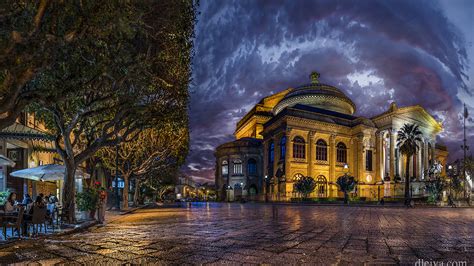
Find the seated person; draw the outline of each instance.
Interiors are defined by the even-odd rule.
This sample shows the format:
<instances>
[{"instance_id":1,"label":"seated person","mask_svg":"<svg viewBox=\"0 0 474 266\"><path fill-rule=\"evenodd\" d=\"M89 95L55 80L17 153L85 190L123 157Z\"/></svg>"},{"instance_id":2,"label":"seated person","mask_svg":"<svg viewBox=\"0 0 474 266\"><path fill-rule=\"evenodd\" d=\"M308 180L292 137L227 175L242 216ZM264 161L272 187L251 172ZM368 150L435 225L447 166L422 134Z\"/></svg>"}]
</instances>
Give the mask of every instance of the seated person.
<instances>
[{"instance_id":1,"label":"seated person","mask_svg":"<svg viewBox=\"0 0 474 266\"><path fill-rule=\"evenodd\" d=\"M16 193L14 192L12 192L9 196L6 202L5 201L4 209L5 213L12 213L17 211L16 200Z\"/></svg>"},{"instance_id":2,"label":"seated person","mask_svg":"<svg viewBox=\"0 0 474 266\"><path fill-rule=\"evenodd\" d=\"M36 200L35 201L31 207L28 214L33 215L34 209L35 206L41 208L46 208L46 206L42 197L41 196L37 196Z\"/></svg>"},{"instance_id":3,"label":"seated person","mask_svg":"<svg viewBox=\"0 0 474 266\"><path fill-rule=\"evenodd\" d=\"M52 204L58 203L59 200L58 199L53 193L50 193L49 198L49 203L54 203Z\"/></svg>"},{"instance_id":4,"label":"seated person","mask_svg":"<svg viewBox=\"0 0 474 266\"><path fill-rule=\"evenodd\" d=\"M24 197L23 202L22 200L22 204L26 206L31 203L33 203L33 200L32 200L30 195L28 194L27 193Z\"/></svg>"}]
</instances>

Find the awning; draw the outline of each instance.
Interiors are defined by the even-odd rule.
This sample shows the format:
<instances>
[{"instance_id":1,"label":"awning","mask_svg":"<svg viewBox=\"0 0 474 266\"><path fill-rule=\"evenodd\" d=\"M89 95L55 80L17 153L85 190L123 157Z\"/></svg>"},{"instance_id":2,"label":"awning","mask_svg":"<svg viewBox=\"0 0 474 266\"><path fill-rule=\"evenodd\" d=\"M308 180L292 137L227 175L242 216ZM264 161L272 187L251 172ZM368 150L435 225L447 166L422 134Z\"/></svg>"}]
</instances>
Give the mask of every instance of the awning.
<instances>
[{"instance_id":1,"label":"awning","mask_svg":"<svg viewBox=\"0 0 474 266\"><path fill-rule=\"evenodd\" d=\"M10 159L3 155L0 155L0 166L9 166L14 167L16 163Z\"/></svg>"},{"instance_id":2,"label":"awning","mask_svg":"<svg viewBox=\"0 0 474 266\"><path fill-rule=\"evenodd\" d=\"M15 123L0 131L0 139L18 140L31 143L32 148L33 152L46 152L55 153L56 151L54 143L55 137L47 133L34 128L28 127L19 123Z\"/></svg>"},{"instance_id":3,"label":"awning","mask_svg":"<svg viewBox=\"0 0 474 266\"><path fill-rule=\"evenodd\" d=\"M12 172L10 175L15 177L28 179L38 181L50 181L63 180L65 173L66 169L64 165L52 164L48 164L40 166L37 167L24 169ZM76 169L75 175L76 179L89 178L89 174L85 173L80 169Z\"/></svg>"},{"instance_id":4,"label":"awning","mask_svg":"<svg viewBox=\"0 0 474 266\"><path fill-rule=\"evenodd\" d=\"M13 123L15 124L11 125L0 131L0 139L8 139L27 140L31 140L51 142L55 140L54 136L41 131L18 123Z\"/></svg>"}]
</instances>

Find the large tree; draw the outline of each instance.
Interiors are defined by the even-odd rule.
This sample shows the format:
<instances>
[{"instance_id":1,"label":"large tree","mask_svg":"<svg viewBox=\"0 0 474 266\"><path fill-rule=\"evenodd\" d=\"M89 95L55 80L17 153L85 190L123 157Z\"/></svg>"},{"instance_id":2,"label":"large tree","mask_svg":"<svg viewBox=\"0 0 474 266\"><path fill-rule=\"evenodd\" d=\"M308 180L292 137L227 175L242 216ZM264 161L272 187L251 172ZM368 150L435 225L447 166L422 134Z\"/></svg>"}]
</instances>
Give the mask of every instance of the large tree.
<instances>
[{"instance_id":1,"label":"large tree","mask_svg":"<svg viewBox=\"0 0 474 266\"><path fill-rule=\"evenodd\" d=\"M410 203L410 178L409 173L410 165L410 161L412 158L412 156L416 156L417 150L419 149L419 145L422 141L421 136L422 138L422 133L419 129L417 124L406 124L398 131L397 140L397 146L401 154L406 156L406 162L405 193L405 204L408 206Z\"/></svg>"},{"instance_id":2,"label":"large tree","mask_svg":"<svg viewBox=\"0 0 474 266\"><path fill-rule=\"evenodd\" d=\"M125 1L96 2L92 1L72 1L63 7L73 9L87 15L80 21L82 28L81 37L71 41L69 45L60 50L56 51L57 59L51 67L35 77L32 82L37 90L46 91L58 99L53 104L43 101L37 101L31 108L45 120L48 127L56 137L56 148L66 166L65 183L63 193L63 204L70 221L74 221L74 177L76 168L90 158L102 147L113 146L133 139L144 129L157 124L175 110L186 110L188 99L188 88L190 77L191 42L194 18L194 7L191 1L168 1L156 3L152 1L131 2Z\"/></svg>"},{"instance_id":3,"label":"large tree","mask_svg":"<svg viewBox=\"0 0 474 266\"><path fill-rule=\"evenodd\" d=\"M30 103L40 100L48 104L65 95L59 92L51 94L46 91L31 85L32 80L44 71L52 68L56 61L60 51L71 45L72 42L85 38L84 31L90 27L100 27L101 25L85 18L101 15L101 10L89 10L88 14L80 12L79 3L67 3L60 1L43 0L39 1L19 0L2 0L0 4L0 22L1 26L0 35L0 130L13 123L20 113Z\"/></svg>"},{"instance_id":4,"label":"large tree","mask_svg":"<svg viewBox=\"0 0 474 266\"><path fill-rule=\"evenodd\" d=\"M159 175L159 172L170 166L169 164L178 161L182 162L187 153L188 141L188 131L186 121L181 121L177 120L172 124L165 124L157 128L146 129L139 133L138 137L131 141L122 143L116 147L106 147L100 150L98 157L105 166L110 170L117 168L118 172L124 181L125 185L122 191L123 195L122 209L128 209L129 182L132 177L135 181L135 197L134 202L136 203L138 195L138 190L140 183L147 179L151 179L155 175Z\"/></svg>"}]
</instances>

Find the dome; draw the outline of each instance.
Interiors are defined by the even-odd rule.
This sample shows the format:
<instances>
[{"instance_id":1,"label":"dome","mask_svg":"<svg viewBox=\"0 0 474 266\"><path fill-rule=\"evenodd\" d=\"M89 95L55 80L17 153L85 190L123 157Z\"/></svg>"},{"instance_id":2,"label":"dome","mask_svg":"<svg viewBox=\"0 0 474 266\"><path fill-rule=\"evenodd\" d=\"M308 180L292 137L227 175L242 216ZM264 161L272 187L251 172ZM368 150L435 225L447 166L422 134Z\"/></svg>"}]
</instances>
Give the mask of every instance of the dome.
<instances>
[{"instance_id":1,"label":"dome","mask_svg":"<svg viewBox=\"0 0 474 266\"><path fill-rule=\"evenodd\" d=\"M346 114L351 115L355 112L356 108L355 104L341 91L337 88L329 85L319 83L319 73L313 72L311 75L311 84L301 86L294 89L283 98L273 109L274 114L276 114L283 110L284 108L293 106L297 104L301 104Z\"/></svg>"}]
</instances>

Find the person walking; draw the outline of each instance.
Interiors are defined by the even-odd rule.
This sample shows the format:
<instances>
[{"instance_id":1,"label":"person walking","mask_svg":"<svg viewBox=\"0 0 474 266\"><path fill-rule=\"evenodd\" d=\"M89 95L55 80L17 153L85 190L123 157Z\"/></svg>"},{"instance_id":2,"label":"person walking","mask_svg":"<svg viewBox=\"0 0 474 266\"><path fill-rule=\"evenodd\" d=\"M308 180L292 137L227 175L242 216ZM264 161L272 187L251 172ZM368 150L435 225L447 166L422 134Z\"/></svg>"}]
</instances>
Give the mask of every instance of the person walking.
<instances>
[{"instance_id":1,"label":"person walking","mask_svg":"<svg viewBox=\"0 0 474 266\"><path fill-rule=\"evenodd\" d=\"M98 220L101 224L105 225L105 215L107 199L107 193L104 188L99 191L99 195L98 212Z\"/></svg>"}]
</instances>

